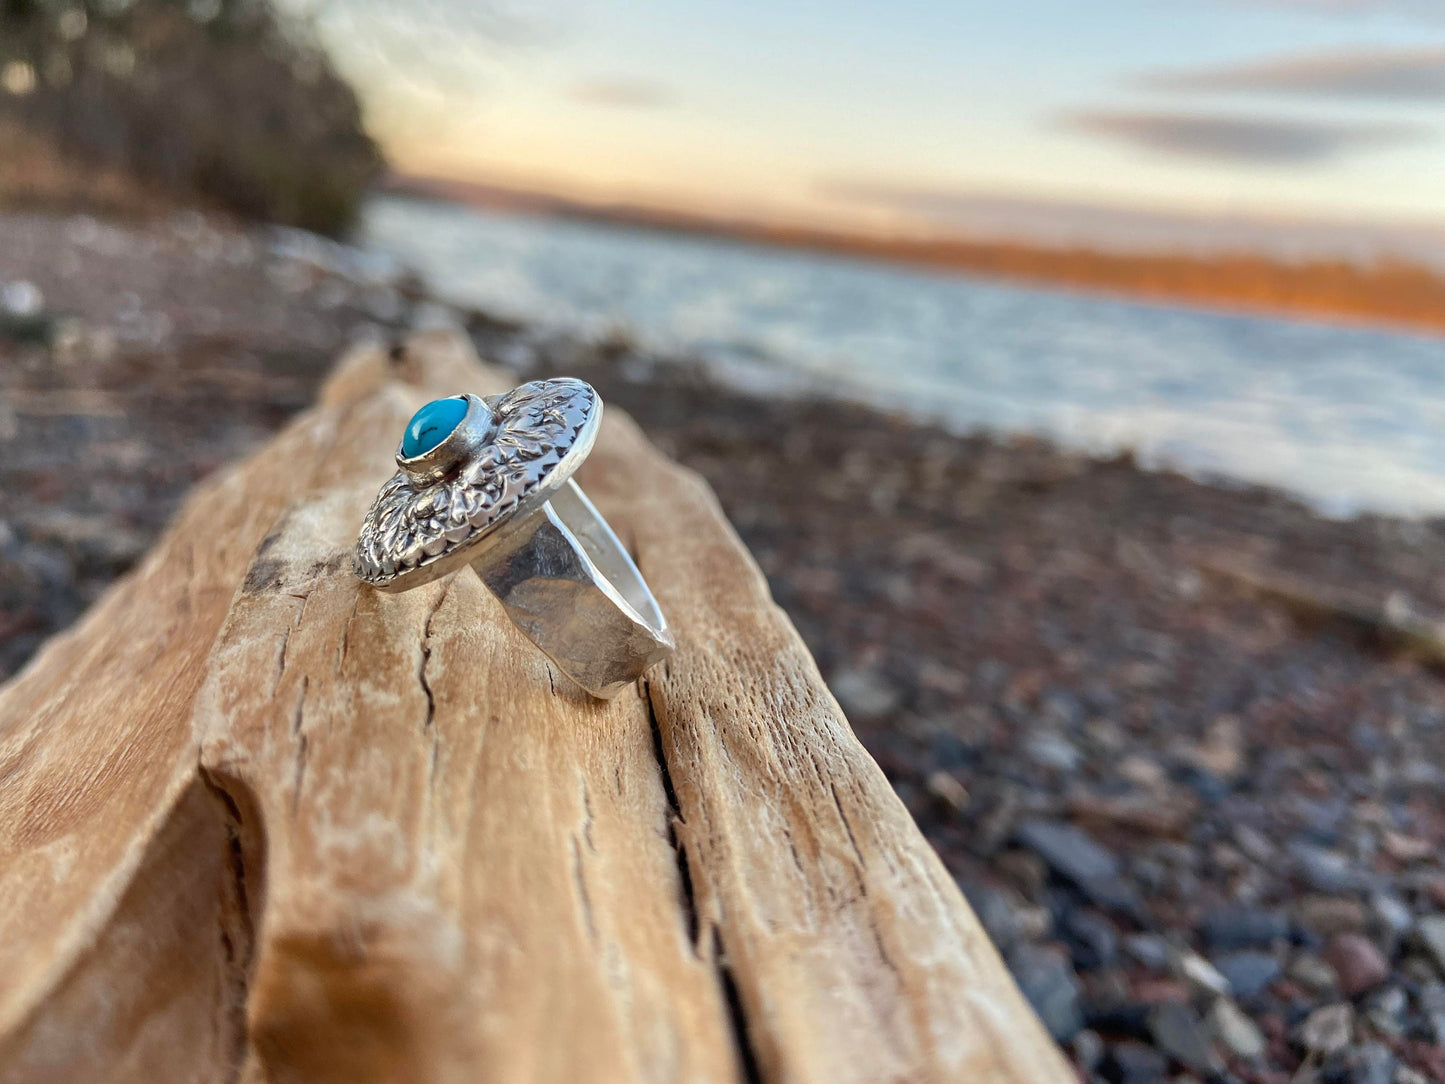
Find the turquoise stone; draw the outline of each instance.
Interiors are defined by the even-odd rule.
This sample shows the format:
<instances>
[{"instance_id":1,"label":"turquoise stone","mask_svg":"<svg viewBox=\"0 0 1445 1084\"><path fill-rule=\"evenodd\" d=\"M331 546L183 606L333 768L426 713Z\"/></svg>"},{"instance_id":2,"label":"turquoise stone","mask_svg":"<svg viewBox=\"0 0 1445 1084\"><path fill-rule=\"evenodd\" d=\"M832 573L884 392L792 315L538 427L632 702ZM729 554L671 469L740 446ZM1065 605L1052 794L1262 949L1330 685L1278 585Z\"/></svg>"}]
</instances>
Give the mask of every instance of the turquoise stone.
<instances>
[{"instance_id":1,"label":"turquoise stone","mask_svg":"<svg viewBox=\"0 0 1445 1084\"><path fill-rule=\"evenodd\" d=\"M403 437L401 449L404 458L412 459L433 449L453 431L466 415L468 407L467 401L460 398L447 398L432 401L418 410L409 421Z\"/></svg>"}]
</instances>

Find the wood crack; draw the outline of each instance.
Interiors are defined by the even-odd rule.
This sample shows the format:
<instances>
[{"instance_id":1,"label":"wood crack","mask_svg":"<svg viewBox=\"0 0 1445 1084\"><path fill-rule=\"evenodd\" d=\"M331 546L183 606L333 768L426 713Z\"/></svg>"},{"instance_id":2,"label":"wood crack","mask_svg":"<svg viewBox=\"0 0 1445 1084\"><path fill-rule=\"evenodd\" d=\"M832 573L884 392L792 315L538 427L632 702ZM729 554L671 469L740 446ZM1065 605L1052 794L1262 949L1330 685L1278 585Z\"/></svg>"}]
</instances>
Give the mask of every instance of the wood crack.
<instances>
[{"instance_id":1,"label":"wood crack","mask_svg":"<svg viewBox=\"0 0 1445 1084\"><path fill-rule=\"evenodd\" d=\"M291 628L289 624L283 632L280 640L274 677L272 685L272 695L276 692L280 685L285 669Z\"/></svg>"},{"instance_id":2,"label":"wood crack","mask_svg":"<svg viewBox=\"0 0 1445 1084\"><path fill-rule=\"evenodd\" d=\"M572 874L589 939L596 945L599 941L599 936L592 905L584 874L581 846L577 837L574 833L570 839L572 854Z\"/></svg>"},{"instance_id":3,"label":"wood crack","mask_svg":"<svg viewBox=\"0 0 1445 1084\"><path fill-rule=\"evenodd\" d=\"M867 864L859 845L850 821L843 809L835 783L830 782L828 786L835 806L848 838L856 859L863 895L867 896L867 891L865 877Z\"/></svg>"},{"instance_id":4,"label":"wood crack","mask_svg":"<svg viewBox=\"0 0 1445 1084\"><path fill-rule=\"evenodd\" d=\"M695 954L700 955L699 946L700 921L695 899L693 883L686 848L678 836L678 825L687 825L681 811L664 750L660 726L655 704L653 685L643 677L643 701L648 711L653 750L669 812L667 828L667 839L675 854L679 877L682 911L688 933L688 940Z\"/></svg>"},{"instance_id":5,"label":"wood crack","mask_svg":"<svg viewBox=\"0 0 1445 1084\"><path fill-rule=\"evenodd\" d=\"M749 1084L762 1084L763 1078L756 1051L751 1038L747 1015L733 971L728 959L719 928L713 926L714 959L735 1039L744 1080Z\"/></svg>"},{"instance_id":6,"label":"wood crack","mask_svg":"<svg viewBox=\"0 0 1445 1084\"><path fill-rule=\"evenodd\" d=\"M654 752L669 809L668 840L675 853L679 877L681 904L690 942L696 955L701 956L701 924L687 849L678 834L678 826L686 827L665 753L656 701L655 685L646 677L642 677L643 699L648 711ZM716 923L708 923L712 939L712 962L724 1000L743 1077L747 1084L760 1084L763 1079L752 1040L746 1012L726 951L721 931Z\"/></svg>"},{"instance_id":7,"label":"wood crack","mask_svg":"<svg viewBox=\"0 0 1445 1084\"><path fill-rule=\"evenodd\" d=\"M296 746L291 804L293 815L298 811L304 779L309 742L308 734L303 733L304 706L309 687L309 676L303 675L300 685L291 723L292 734L296 741Z\"/></svg>"},{"instance_id":8,"label":"wood crack","mask_svg":"<svg viewBox=\"0 0 1445 1084\"><path fill-rule=\"evenodd\" d=\"M450 590L449 584L429 613L424 624L419 646L418 680L426 698L427 706L422 726L423 730L430 730L433 726L435 714L435 697L427 672L432 655L432 624L437 614L444 603Z\"/></svg>"},{"instance_id":9,"label":"wood crack","mask_svg":"<svg viewBox=\"0 0 1445 1084\"><path fill-rule=\"evenodd\" d=\"M354 595L351 609L342 631L335 670L339 674L344 664L350 647L350 639L352 624L355 619L361 596L360 592L353 587Z\"/></svg>"},{"instance_id":10,"label":"wood crack","mask_svg":"<svg viewBox=\"0 0 1445 1084\"><path fill-rule=\"evenodd\" d=\"M222 954L226 964L225 978L227 989L222 1011L224 1015L222 1025L229 1034L230 1047L225 1084L237 1084L243 1071L249 1045L246 1015L256 938L253 896L259 897L260 891L252 892L242 839L244 821L239 804L218 778L202 764L198 764L198 775L201 783L222 808L221 814L226 830L226 870L234 900L234 924L227 924L223 913L218 930Z\"/></svg>"}]
</instances>

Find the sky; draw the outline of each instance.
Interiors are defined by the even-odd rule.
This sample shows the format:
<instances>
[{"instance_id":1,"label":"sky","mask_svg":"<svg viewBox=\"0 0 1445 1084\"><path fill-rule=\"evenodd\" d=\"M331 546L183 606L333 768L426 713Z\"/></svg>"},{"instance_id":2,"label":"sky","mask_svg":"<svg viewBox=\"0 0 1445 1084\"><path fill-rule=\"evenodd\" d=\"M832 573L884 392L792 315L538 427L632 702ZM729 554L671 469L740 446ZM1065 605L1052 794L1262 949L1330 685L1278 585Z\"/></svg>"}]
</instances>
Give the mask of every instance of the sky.
<instances>
[{"instance_id":1,"label":"sky","mask_svg":"<svg viewBox=\"0 0 1445 1084\"><path fill-rule=\"evenodd\" d=\"M712 213L894 230L963 222L982 205L1072 206L1211 216L1256 215L1363 223L1416 222L1445 227L1445 0L593 0L410 0L323 0L314 17L339 66L361 89L369 123L400 171L523 187L591 200L648 203Z\"/></svg>"}]
</instances>

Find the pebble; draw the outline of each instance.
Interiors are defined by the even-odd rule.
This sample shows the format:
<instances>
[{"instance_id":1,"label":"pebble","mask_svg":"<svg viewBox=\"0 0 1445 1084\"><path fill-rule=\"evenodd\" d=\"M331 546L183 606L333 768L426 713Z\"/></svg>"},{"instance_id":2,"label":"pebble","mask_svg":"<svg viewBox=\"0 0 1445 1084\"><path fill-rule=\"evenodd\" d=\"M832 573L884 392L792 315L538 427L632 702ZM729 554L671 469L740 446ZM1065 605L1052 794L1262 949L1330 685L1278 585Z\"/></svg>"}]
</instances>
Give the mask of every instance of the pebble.
<instances>
[{"instance_id":1,"label":"pebble","mask_svg":"<svg viewBox=\"0 0 1445 1084\"><path fill-rule=\"evenodd\" d=\"M1348 1048L1353 1038L1354 1024L1354 1011L1349 1003L1337 1003L1317 1009L1304 1020L1298 1031L1299 1041L1306 1050L1325 1057L1338 1053Z\"/></svg>"},{"instance_id":2,"label":"pebble","mask_svg":"<svg viewBox=\"0 0 1445 1084\"><path fill-rule=\"evenodd\" d=\"M1408 906L1395 894L1385 891L1376 891L1370 895L1370 909L1377 922L1389 932L1397 936L1407 933L1414 924L1414 915Z\"/></svg>"},{"instance_id":3,"label":"pebble","mask_svg":"<svg viewBox=\"0 0 1445 1084\"><path fill-rule=\"evenodd\" d=\"M1312 953L1304 953L1295 958L1291 963L1288 970L1288 977L1310 992L1317 994L1331 993L1339 988L1338 977L1334 969L1326 960Z\"/></svg>"},{"instance_id":4,"label":"pebble","mask_svg":"<svg viewBox=\"0 0 1445 1084\"><path fill-rule=\"evenodd\" d=\"M938 768L929 774L925 784L929 792L944 803L955 812L960 813L967 811L969 803L969 795L967 790L952 773Z\"/></svg>"},{"instance_id":5,"label":"pebble","mask_svg":"<svg viewBox=\"0 0 1445 1084\"><path fill-rule=\"evenodd\" d=\"M1067 1042L1083 1025L1079 983L1072 967L1060 953L1028 944L1020 944L1007 956L1007 963L1020 989L1052 1036L1060 1042Z\"/></svg>"},{"instance_id":6,"label":"pebble","mask_svg":"<svg viewBox=\"0 0 1445 1084\"><path fill-rule=\"evenodd\" d=\"M1316 892L1335 893L1346 891L1355 886L1357 879L1348 858L1339 852L1301 840L1294 840L1289 847L1295 861L1297 870L1302 879Z\"/></svg>"},{"instance_id":7,"label":"pebble","mask_svg":"<svg viewBox=\"0 0 1445 1084\"><path fill-rule=\"evenodd\" d=\"M1404 1031L1403 1019L1408 1005L1408 997L1403 989L1391 986L1381 990L1370 996L1364 1008L1365 1015L1373 1027L1384 1036L1400 1037Z\"/></svg>"},{"instance_id":8,"label":"pebble","mask_svg":"<svg viewBox=\"0 0 1445 1084\"><path fill-rule=\"evenodd\" d=\"M1075 1060L1081 1068L1090 1072L1098 1068L1104 1059L1106 1048L1104 1041L1098 1033L1089 1029L1082 1029L1074 1036L1071 1044Z\"/></svg>"},{"instance_id":9,"label":"pebble","mask_svg":"<svg viewBox=\"0 0 1445 1084\"><path fill-rule=\"evenodd\" d=\"M1207 728L1204 741L1185 750L1183 755L1196 766L1221 779L1232 780L1238 777L1244 765L1242 731L1239 719L1231 714L1217 717Z\"/></svg>"},{"instance_id":10,"label":"pebble","mask_svg":"<svg viewBox=\"0 0 1445 1084\"><path fill-rule=\"evenodd\" d=\"M1263 1057L1267 1047L1266 1038L1258 1026L1233 1002L1227 998L1219 997L1211 1007L1207 1019L1210 1030L1216 1038L1236 1056L1248 1059Z\"/></svg>"},{"instance_id":11,"label":"pebble","mask_svg":"<svg viewBox=\"0 0 1445 1084\"><path fill-rule=\"evenodd\" d=\"M1149 1014L1148 1025L1150 1034L1161 1051L1186 1068L1203 1073L1210 1072L1218 1068L1218 1060L1212 1050L1209 1035L1195 1012L1186 1004L1178 1002L1165 1002L1155 1007Z\"/></svg>"},{"instance_id":12,"label":"pebble","mask_svg":"<svg viewBox=\"0 0 1445 1084\"><path fill-rule=\"evenodd\" d=\"M1445 914L1438 913L1421 918L1417 924L1416 931L1421 943L1438 969L1445 975Z\"/></svg>"},{"instance_id":13,"label":"pebble","mask_svg":"<svg viewBox=\"0 0 1445 1084\"><path fill-rule=\"evenodd\" d=\"M1436 846L1430 840L1386 830L1382 835L1381 844L1385 852L1393 858L1406 863L1420 862L1434 856Z\"/></svg>"},{"instance_id":14,"label":"pebble","mask_svg":"<svg viewBox=\"0 0 1445 1084\"><path fill-rule=\"evenodd\" d=\"M1112 966L1118 954L1118 935L1113 923L1095 911L1074 908L1067 911L1059 924L1059 930L1070 949L1076 967L1086 970Z\"/></svg>"},{"instance_id":15,"label":"pebble","mask_svg":"<svg viewBox=\"0 0 1445 1084\"><path fill-rule=\"evenodd\" d=\"M1031 899L1039 898L1048 877L1048 866L1035 854L1026 850L1014 848L999 853L994 862L994 868L1013 883L1022 892Z\"/></svg>"},{"instance_id":16,"label":"pebble","mask_svg":"<svg viewBox=\"0 0 1445 1084\"><path fill-rule=\"evenodd\" d=\"M1144 976L1135 979L1132 984L1132 1002L1145 1006L1167 1001L1189 1002L1193 994L1189 985L1177 979L1149 976Z\"/></svg>"},{"instance_id":17,"label":"pebble","mask_svg":"<svg viewBox=\"0 0 1445 1084\"><path fill-rule=\"evenodd\" d=\"M1152 1047L1136 1041L1127 1041L1114 1044L1104 1067L1103 1076L1114 1084L1162 1084L1166 1079L1168 1061L1164 1055Z\"/></svg>"},{"instance_id":18,"label":"pebble","mask_svg":"<svg viewBox=\"0 0 1445 1084\"><path fill-rule=\"evenodd\" d=\"M1393 1084L1397 1066L1397 1060L1394 1054L1389 1048L1378 1042L1364 1043L1353 1051L1350 1059L1349 1084Z\"/></svg>"},{"instance_id":19,"label":"pebble","mask_svg":"<svg viewBox=\"0 0 1445 1084\"><path fill-rule=\"evenodd\" d=\"M1082 758L1078 749L1065 738L1057 734L1047 732L1033 735L1026 744L1025 750L1029 757L1040 766L1061 772L1069 773L1077 770Z\"/></svg>"},{"instance_id":20,"label":"pebble","mask_svg":"<svg viewBox=\"0 0 1445 1084\"><path fill-rule=\"evenodd\" d=\"M1240 949L1269 947L1275 941L1287 937L1289 933L1289 921L1284 915L1274 911L1232 907L1216 910L1207 915L1200 929L1205 941L1213 951L1232 951Z\"/></svg>"},{"instance_id":21,"label":"pebble","mask_svg":"<svg viewBox=\"0 0 1445 1084\"><path fill-rule=\"evenodd\" d=\"M1168 973L1173 962L1174 955L1167 941L1157 934L1140 933L1130 935L1124 939L1124 950L1130 957L1149 970L1159 974Z\"/></svg>"},{"instance_id":22,"label":"pebble","mask_svg":"<svg viewBox=\"0 0 1445 1084\"><path fill-rule=\"evenodd\" d=\"M1137 920L1142 917L1143 907L1136 891L1120 874L1120 863L1115 855L1080 829L1065 822L1031 819L1020 823L1015 832L1019 844L1038 854L1057 875L1076 886L1098 905Z\"/></svg>"},{"instance_id":23,"label":"pebble","mask_svg":"<svg viewBox=\"0 0 1445 1084\"><path fill-rule=\"evenodd\" d=\"M1177 967L1182 977L1201 992L1219 995L1229 993L1230 985L1226 977L1204 958L1193 953L1183 953L1178 957Z\"/></svg>"},{"instance_id":24,"label":"pebble","mask_svg":"<svg viewBox=\"0 0 1445 1084\"><path fill-rule=\"evenodd\" d=\"M0 285L0 309L10 316L29 318L38 316L45 307L44 295L36 285L27 280L16 280Z\"/></svg>"},{"instance_id":25,"label":"pebble","mask_svg":"<svg viewBox=\"0 0 1445 1084\"><path fill-rule=\"evenodd\" d=\"M1262 833L1246 824L1240 824L1233 827L1233 836L1236 843L1244 853L1258 863L1267 863L1275 857L1276 850L1273 844Z\"/></svg>"},{"instance_id":26,"label":"pebble","mask_svg":"<svg viewBox=\"0 0 1445 1084\"><path fill-rule=\"evenodd\" d=\"M1118 770L1120 777L1143 789L1153 791L1162 790L1167 782L1167 774L1162 766L1153 758L1137 754L1130 754L1120 764Z\"/></svg>"},{"instance_id":27,"label":"pebble","mask_svg":"<svg viewBox=\"0 0 1445 1084\"><path fill-rule=\"evenodd\" d=\"M1297 909L1299 921L1305 928L1322 937L1328 937L1340 933L1358 933L1365 928L1367 917L1365 907L1359 900L1348 897L1326 896L1309 896L1301 901Z\"/></svg>"},{"instance_id":28,"label":"pebble","mask_svg":"<svg viewBox=\"0 0 1445 1084\"><path fill-rule=\"evenodd\" d=\"M888 714L900 704L901 697L897 689L874 669L844 668L834 672L829 682L829 687L846 713L850 716L866 719L876 718Z\"/></svg>"},{"instance_id":29,"label":"pebble","mask_svg":"<svg viewBox=\"0 0 1445 1084\"><path fill-rule=\"evenodd\" d=\"M1009 898L1009 893L987 886L968 884L961 886L969 903L990 939L1002 951L1006 951L1023 937L1018 915L1019 905Z\"/></svg>"},{"instance_id":30,"label":"pebble","mask_svg":"<svg viewBox=\"0 0 1445 1084\"><path fill-rule=\"evenodd\" d=\"M1424 984L1420 987L1416 1000L1421 1011L1425 1018L1426 1029L1435 1044L1445 1046L1445 984L1437 981Z\"/></svg>"},{"instance_id":31,"label":"pebble","mask_svg":"<svg viewBox=\"0 0 1445 1084\"><path fill-rule=\"evenodd\" d=\"M1059 875L1081 886L1086 883L1119 877L1119 864L1115 855L1075 826L1059 821L1027 820L1018 825L1016 835L1020 844L1037 854Z\"/></svg>"},{"instance_id":32,"label":"pebble","mask_svg":"<svg viewBox=\"0 0 1445 1084\"><path fill-rule=\"evenodd\" d=\"M1259 996L1281 973L1282 969L1278 960L1272 955L1261 951L1247 950L1216 957L1212 961L1216 969L1228 982L1230 991L1235 997L1245 1000L1251 1000Z\"/></svg>"},{"instance_id":33,"label":"pebble","mask_svg":"<svg viewBox=\"0 0 1445 1084\"><path fill-rule=\"evenodd\" d=\"M1334 969L1338 977L1341 990L1348 996L1354 997L1384 983L1390 976L1389 964L1374 944L1362 935L1354 933L1341 933L1332 938L1324 953L1324 958Z\"/></svg>"}]
</instances>

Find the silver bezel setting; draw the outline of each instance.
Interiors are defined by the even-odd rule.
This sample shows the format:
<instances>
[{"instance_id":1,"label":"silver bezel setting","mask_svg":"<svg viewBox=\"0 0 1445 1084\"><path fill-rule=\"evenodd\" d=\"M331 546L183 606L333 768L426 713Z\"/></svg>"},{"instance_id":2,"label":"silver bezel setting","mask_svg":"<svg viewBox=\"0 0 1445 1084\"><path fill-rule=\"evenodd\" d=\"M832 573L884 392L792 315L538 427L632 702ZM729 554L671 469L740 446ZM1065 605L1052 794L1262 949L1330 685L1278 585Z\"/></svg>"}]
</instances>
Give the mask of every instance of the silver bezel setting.
<instances>
[{"instance_id":1,"label":"silver bezel setting","mask_svg":"<svg viewBox=\"0 0 1445 1084\"><path fill-rule=\"evenodd\" d=\"M396 463L414 482L424 485L439 481L451 473L473 452L483 446L492 435L496 425L491 407L481 397L468 393L452 397L467 402L466 414L446 437L431 449L409 459L403 452L405 439L399 442L395 454Z\"/></svg>"},{"instance_id":2,"label":"silver bezel setting","mask_svg":"<svg viewBox=\"0 0 1445 1084\"><path fill-rule=\"evenodd\" d=\"M484 542L506 523L538 506L568 480L590 451L601 419L602 405L594 390L582 380L562 378L527 383L501 396L484 399L467 394L468 411L456 428L432 450L408 459L396 450L397 472L383 487L364 518L353 558L357 576L382 590L403 590L442 576L474 558Z\"/></svg>"}]
</instances>

